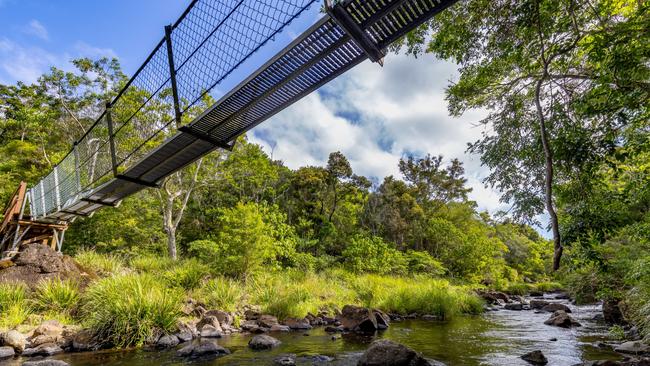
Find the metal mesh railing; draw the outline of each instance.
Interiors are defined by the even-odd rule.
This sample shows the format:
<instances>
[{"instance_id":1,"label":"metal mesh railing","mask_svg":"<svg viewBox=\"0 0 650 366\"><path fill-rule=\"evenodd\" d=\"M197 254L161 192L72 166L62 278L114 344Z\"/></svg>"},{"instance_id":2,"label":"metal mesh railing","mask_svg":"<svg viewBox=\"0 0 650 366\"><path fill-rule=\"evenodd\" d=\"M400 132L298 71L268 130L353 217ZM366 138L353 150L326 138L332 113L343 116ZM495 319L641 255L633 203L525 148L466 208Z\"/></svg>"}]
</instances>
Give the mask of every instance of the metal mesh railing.
<instances>
[{"instance_id":1,"label":"metal mesh railing","mask_svg":"<svg viewBox=\"0 0 650 366\"><path fill-rule=\"evenodd\" d=\"M32 217L42 217L64 209L76 201L80 196L125 171L153 149L180 126L183 115L201 102L202 98L311 5L318 0L241 0L235 1L213 0L194 0L182 16L170 29L130 80L109 105L106 110L76 143L68 155L44 178L30 190Z\"/></svg>"},{"instance_id":2,"label":"metal mesh railing","mask_svg":"<svg viewBox=\"0 0 650 366\"><path fill-rule=\"evenodd\" d=\"M42 180L30 190L32 215L38 218L46 216L65 220L79 214L88 214L101 205L112 204L146 186L151 186L217 147L229 148L235 138L366 59L380 61L386 46L452 4L456 0L344 0L326 8L328 14L213 105L204 97L223 81L286 26L317 0L195 0L174 25L165 28L165 36L154 49L145 62L82 138L76 142L72 151Z\"/></svg>"}]
</instances>

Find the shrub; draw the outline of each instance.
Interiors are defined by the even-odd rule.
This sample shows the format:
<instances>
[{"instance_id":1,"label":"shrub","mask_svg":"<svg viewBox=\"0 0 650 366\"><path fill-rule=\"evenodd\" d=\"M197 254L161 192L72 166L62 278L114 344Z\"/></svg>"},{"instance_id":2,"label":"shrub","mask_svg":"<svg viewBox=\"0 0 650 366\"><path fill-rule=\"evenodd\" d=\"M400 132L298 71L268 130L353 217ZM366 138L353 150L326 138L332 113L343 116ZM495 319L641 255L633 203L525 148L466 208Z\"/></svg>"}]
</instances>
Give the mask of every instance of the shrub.
<instances>
[{"instance_id":1,"label":"shrub","mask_svg":"<svg viewBox=\"0 0 650 366\"><path fill-rule=\"evenodd\" d=\"M77 284L69 280L50 279L48 280L44 280L39 283L34 294L34 301L35 305L38 310L57 312L71 314L78 304L80 298Z\"/></svg>"},{"instance_id":2,"label":"shrub","mask_svg":"<svg viewBox=\"0 0 650 366\"><path fill-rule=\"evenodd\" d=\"M380 237L372 236L359 235L352 239L350 243L345 249L342 254L345 259L346 265L351 271L359 273L359 272L380 273L378 274L393 273L402 274L406 272L407 266L404 256L401 252L392 247Z\"/></svg>"},{"instance_id":3,"label":"shrub","mask_svg":"<svg viewBox=\"0 0 650 366\"><path fill-rule=\"evenodd\" d=\"M125 271L125 266L123 260L117 256L109 254L101 254L92 250L82 249L75 255L75 259L81 266L90 271L95 273L101 277L105 277L121 273Z\"/></svg>"},{"instance_id":4,"label":"shrub","mask_svg":"<svg viewBox=\"0 0 650 366\"><path fill-rule=\"evenodd\" d=\"M435 259L426 251L420 251L408 250L404 255L407 267L409 272L415 274L428 274L438 276L443 275L446 271L442 263Z\"/></svg>"},{"instance_id":5,"label":"shrub","mask_svg":"<svg viewBox=\"0 0 650 366\"><path fill-rule=\"evenodd\" d=\"M168 288L152 275L144 274L125 274L113 277L101 279L88 288L84 296L85 302L82 308L84 320L97 338L112 343L117 347L140 346L157 330L168 332L174 331L179 318L182 296L180 292Z\"/></svg>"},{"instance_id":6,"label":"shrub","mask_svg":"<svg viewBox=\"0 0 650 366\"><path fill-rule=\"evenodd\" d=\"M212 264L219 255L219 249L216 242L209 240L197 240L189 243L188 246L188 253L191 257L199 259L205 263Z\"/></svg>"}]
</instances>

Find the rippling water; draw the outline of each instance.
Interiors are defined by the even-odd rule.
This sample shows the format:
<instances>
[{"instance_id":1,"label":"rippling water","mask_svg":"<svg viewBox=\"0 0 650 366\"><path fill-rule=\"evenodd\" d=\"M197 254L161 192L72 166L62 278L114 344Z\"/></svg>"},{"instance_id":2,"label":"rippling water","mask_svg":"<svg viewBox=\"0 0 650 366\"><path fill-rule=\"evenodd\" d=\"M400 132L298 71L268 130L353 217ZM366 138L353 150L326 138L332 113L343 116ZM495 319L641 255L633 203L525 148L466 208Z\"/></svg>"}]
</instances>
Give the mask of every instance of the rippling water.
<instances>
[{"instance_id":1,"label":"rippling water","mask_svg":"<svg viewBox=\"0 0 650 366\"><path fill-rule=\"evenodd\" d=\"M532 311L517 311L501 310L474 317L460 317L448 322L431 322L419 320L410 320L392 324L388 330L369 336L346 334L335 340L321 328L305 332L271 334L283 342L279 347L270 351L251 351L246 347L251 335L236 334L219 339L218 343L231 350L233 354L216 359L186 361L176 357L174 351L112 351L61 355L55 358L65 360L73 366L100 365L116 366L127 365L139 366L150 365L249 365L254 366L271 365L274 358L280 354L293 353L298 355L298 365L355 365L358 359L371 341L377 338L388 338L407 345L422 353L426 357L448 365L529 365L519 357L532 350L541 349L549 360L549 365L573 365L582 361L600 359L618 359L615 353L598 347L599 342L607 341L607 327L592 320L600 311L600 306L571 306L573 315L583 326L578 328L566 329L544 325L544 321L549 317L549 313L537 314ZM13 360L9 365L20 365L20 360Z\"/></svg>"}]
</instances>

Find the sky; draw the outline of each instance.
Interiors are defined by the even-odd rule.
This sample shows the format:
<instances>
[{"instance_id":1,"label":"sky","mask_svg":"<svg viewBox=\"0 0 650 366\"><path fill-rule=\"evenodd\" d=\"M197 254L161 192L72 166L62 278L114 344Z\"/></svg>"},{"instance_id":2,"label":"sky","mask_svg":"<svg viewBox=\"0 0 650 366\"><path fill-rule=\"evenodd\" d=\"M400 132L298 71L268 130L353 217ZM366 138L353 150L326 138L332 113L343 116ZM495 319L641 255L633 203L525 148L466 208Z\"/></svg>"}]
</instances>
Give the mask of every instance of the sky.
<instances>
[{"instance_id":1,"label":"sky","mask_svg":"<svg viewBox=\"0 0 650 366\"><path fill-rule=\"evenodd\" d=\"M265 151L291 168L307 165L325 165L330 152L340 151L347 156L355 172L380 183L386 175L400 176L397 165L400 158L409 155L422 156L426 154L443 155L446 161L458 157L464 164L469 185L473 190L469 197L476 201L480 209L492 212L508 209L499 199L499 193L483 185L482 180L489 172L480 162L479 157L466 153L467 143L477 140L484 131L477 123L484 117L485 111L471 111L459 118L449 117L444 88L458 77L456 65L425 54L417 58L400 54L387 55L384 67L367 61L249 132L249 140L262 145ZM122 0L100 1L76 0L57 1L45 0L0 0L0 83L33 82L52 66L71 71L70 60L80 57L118 57L127 75L134 72L162 37L164 25L173 23L189 4L189 0ZM244 79L246 72L270 57L320 17L318 5L311 8L276 38L274 44L259 52L248 69L244 68L234 78ZM237 79L219 86L218 93L224 93Z\"/></svg>"}]
</instances>

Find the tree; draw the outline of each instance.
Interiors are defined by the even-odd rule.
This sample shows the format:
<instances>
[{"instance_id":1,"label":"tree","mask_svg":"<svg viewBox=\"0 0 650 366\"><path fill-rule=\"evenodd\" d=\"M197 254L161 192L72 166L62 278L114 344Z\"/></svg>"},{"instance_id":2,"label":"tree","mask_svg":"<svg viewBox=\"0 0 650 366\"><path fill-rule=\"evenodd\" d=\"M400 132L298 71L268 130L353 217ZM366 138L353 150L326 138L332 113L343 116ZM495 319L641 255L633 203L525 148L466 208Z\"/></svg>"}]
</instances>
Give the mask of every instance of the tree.
<instances>
[{"instance_id":1,"label":"tree","mask_svg":"<svg viewBox=\"0 0 650 366\"><path fill-rule=\"evenodd\" d=\"M448 88L449 110L455 116L474 108L486 108L490 113L481 123L488 127L482 139L471 144L468 151L481 154L482 162L493 170L485 181L503 191L502 199L513 204L513 217L529 222L545 208L549 216L555 251L552 268L559 268L563 248L553 188L583 171L588 170L609 155L621 132L647 110L648 91L647 52L647 4L643 2L601 0L594 2L574 0L471 0L461 6L452 7L406 38L405 43L411 53L430 52L459 64L460 78Z\"/></svg>"},{"instance_id":2,"label":"tree","mask_svg":"<svg viewBox=\"0 0 650 366\"><path fill-rule=\"evenodd\" d=\"M467 180L463 177L464 173L464 169L461 162L457 159L452 159L448 167L443 167L443 155L433 157L428 154L423 158L416 158L410 155L407 159L401 158L399 162L399 168L405 179L414 189L417 201L421 204L433 201L448 203L452 201L463 201L467 200L467 195L472 189L465 186Z\"/></svg>"}]
</instances>

